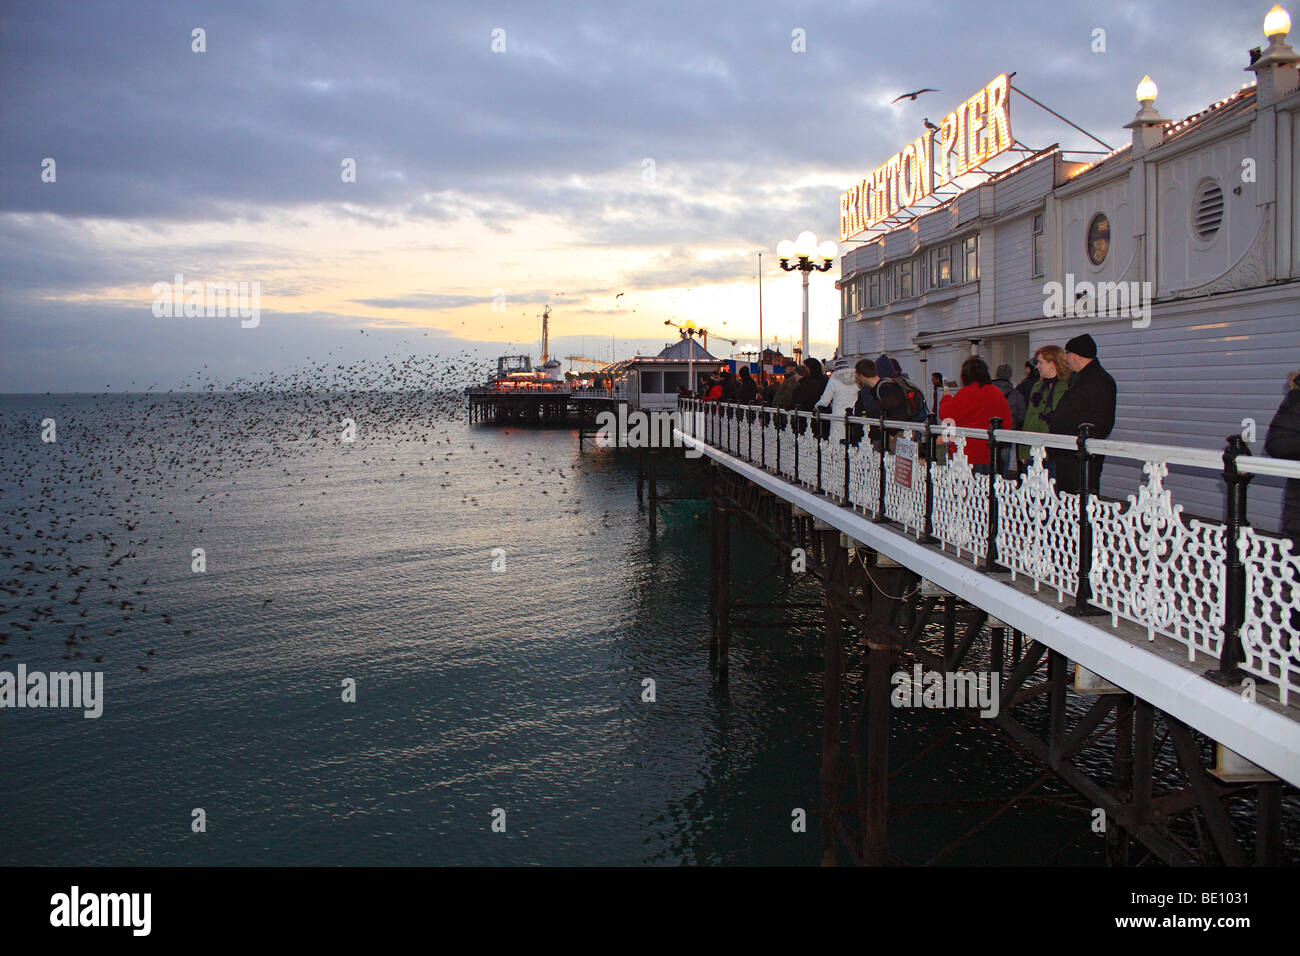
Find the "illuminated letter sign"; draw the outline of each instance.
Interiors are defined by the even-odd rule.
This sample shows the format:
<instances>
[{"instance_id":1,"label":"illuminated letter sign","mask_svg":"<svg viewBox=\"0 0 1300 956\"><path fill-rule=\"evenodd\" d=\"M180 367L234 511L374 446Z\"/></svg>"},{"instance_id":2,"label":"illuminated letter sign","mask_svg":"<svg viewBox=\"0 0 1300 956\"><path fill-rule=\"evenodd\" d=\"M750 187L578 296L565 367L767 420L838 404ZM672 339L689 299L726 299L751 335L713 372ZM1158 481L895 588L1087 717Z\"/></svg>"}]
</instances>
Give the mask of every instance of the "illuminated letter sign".
<instances>
[{"instance_id":1,"label":"illuminated letter sign","mask_svg":"<svg viewBox=\"0 0 1300 956\"><path fill-rule=\"evenodd\" d=\"M1009 80L1004 73L945 116L936 133L929 130L840 196L840 240L848 240L931 194L936 187L949 184L1012 147L1009 112Z\"/></svg>"}]
</instances>

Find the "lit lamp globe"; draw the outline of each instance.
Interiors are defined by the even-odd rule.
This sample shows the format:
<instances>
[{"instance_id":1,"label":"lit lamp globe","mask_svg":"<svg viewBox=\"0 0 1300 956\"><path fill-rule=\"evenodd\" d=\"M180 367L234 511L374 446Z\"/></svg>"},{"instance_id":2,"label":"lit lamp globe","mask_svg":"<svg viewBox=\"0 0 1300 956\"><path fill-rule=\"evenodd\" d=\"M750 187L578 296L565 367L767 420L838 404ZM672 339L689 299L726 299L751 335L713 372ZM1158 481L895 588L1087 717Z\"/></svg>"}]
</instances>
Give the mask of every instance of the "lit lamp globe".
<instances>
[{"instance_id":1,"label":"lit lamp globe","mask_svg":"<svg viewBox=\"0 0 1300 956\"><path fill-rule=\"evenodd\" d=\"M1158 94L1158 88L1156 83L1151 79L1149 75L1144 75L1136 90L1136 97L1140 105L1149 106L1154 102Z\"/></svg>"},{"instance_id":2,"label":"lit lamp globe","mask_svg":"<svg viewBox=\"0 0 1300 956\"><path fill-rule=\"evenodd\" d=\"M795 243L787 239L779 242L776 248L778 257L783 260L788 260L794 257L795 251Z\"/></svg>"},{"instance_id":3,"label":"lit lamp globe","mask_svg":"<svg viewBox=\"0 0 1300 956\"><path fill-rule=\"evenodd\" d=\"M1288 12L1279 5L1275 4L1267 14L1264 21L1264 34L1271 40L1281 41L1291 31L1291 22Z\"/></svg>"},{"instance_id":4,"label":"lit lamp globe","mask_svg":"<svg viewBox=\"0 0 1300 956\"><path fill-rule=\"evenodd\" d=\"M837 255L837 244L830 240L827 240L822 242L819 248L819 257L824 261L832 261Z\"/></svg>"},{"instance_id":5,"label":"lit lamp globe","mask_svg":"<svg viewBox=\"0 0 1300 956\"><path fill-rule=\"evenodd\" d=\"M795 242L795 254L801 258L812 258L815 254L817 250L817 241L814 233L810 231L804 231L800 233Z\"/></svg>"}]
</instances>

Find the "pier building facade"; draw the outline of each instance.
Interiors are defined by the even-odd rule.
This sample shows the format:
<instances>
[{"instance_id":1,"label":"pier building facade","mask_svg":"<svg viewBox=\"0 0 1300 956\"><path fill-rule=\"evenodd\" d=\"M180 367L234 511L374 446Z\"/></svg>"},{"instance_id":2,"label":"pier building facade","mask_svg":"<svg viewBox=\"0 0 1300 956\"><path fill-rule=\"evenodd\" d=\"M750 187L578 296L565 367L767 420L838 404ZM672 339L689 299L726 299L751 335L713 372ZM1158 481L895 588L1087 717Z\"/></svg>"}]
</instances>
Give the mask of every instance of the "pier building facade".
<instances>
[{"instance_id":1,"label":"pier building facade","mask_svg":"<svg viewBox=\"0 0 1300 956\"><path fill-rule=\"evenodd\" d=\"M1025 155L1019 162L925 210L891 212L841 262L840 350L849 360L889 353L915 381L927 381L934 371L953 381L965 357L979 353L993 369L1008 362L1018 383L1034 350L1088 331L1098 343L1099 359L1120 386L1114 439L1221 449L1226 435L1237 433L1259 454L1269 422L1286 393L1288 372L1300 367L1300 228L1295 187L1300 153L1300 74L1284 33L1269 38L1268 50L1242 55L1252 81L1193 115L1174 123L1158 114L1155 84L1143 83L1141 109L1127 125L1132 141L1087 163L1055 146ZM1171 469L1168 483L1192 512L1216 514L1222 492L1214 477ZM1274 528L1280 520L1281 482L1261 478L1252 494L1250 519ZM1106 470L1102 493L1125 494L1141 484L1142 476L1123 466ZM850 204L841 199L842 232L863 224L844 215Z\"/></svg>"}]
</instances>

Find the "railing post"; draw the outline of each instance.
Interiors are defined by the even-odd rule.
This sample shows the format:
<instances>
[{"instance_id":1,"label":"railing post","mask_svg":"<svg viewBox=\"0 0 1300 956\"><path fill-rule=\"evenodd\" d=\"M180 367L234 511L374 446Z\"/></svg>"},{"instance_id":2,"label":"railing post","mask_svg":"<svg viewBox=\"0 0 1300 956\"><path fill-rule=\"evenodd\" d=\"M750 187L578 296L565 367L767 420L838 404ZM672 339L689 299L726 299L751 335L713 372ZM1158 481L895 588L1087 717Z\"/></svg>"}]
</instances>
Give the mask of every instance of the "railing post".
<instances>
[{"instance_id":1,"label":"railing post","mask_svg":"<svg viewBox=\"0 0 1300 956\"><path fill-rule=\"evenodd\" d=\"M1239 548L1240 531L1247 523L1247 487L1253 476L1241 473L1236 465L1238 456L1251 454L1249 447L1239 433L1227 438L1227 446L1223 454L1224 468L1223 475L1227 490L1225 512L1225 552L1224 607L1225 615L1223 639L1219 663L1219 675L1229 679L1240 676L1240 664L1244 657L1240 634L1245 615L1246 596L1245 591L1246 575Z\"/></svg>"},{"instance_id":2,"label":"railing post","mask_svg":"<svg viewBox=\"0 0 1300 956\"><path fill-rule=\"evenodd\" d=\"M924 431L924 444L926 449L924 506L925 510L923 533L919 543L927 544L935 541L933 533L933 486L932 467L935 457L936 444L933 426L936 422L936 415L932 412L926 419Z\"/></svg>"},{"instance_id":3,"label":"railing post","mask_svg":"<svg viewBox=\"0 0 1300 956\"><path fill-rule=\"evenodd\" d=\"M844 408L844 434L841 442L843 446L843 502L846 507L850 507L851 503L849 499L851 458L850 453L850 408Z\"/></svg>"},{"instance_id":4,"label":"railing post","mask_svg":"<svg viewBox=\"0 0 1300 956\"><path fill-rule=\"evenodd\" d=\"M758 416L760 435L760 466L766 469L765 441L766 433L766 421L768 414L767 409L759 409Z\"/></svg>"},{"instance_id":5,"label":"railing post","mask_svg":"<svg viewBox=\"0 0 1300 956\"><path fill-rule=\"evenodd\" d=\"M794 484L800 483L800 411L797 407L794 411L794 428L790 429L794 434Z\"/></svg>"},{"instance_id":6,"label":"railing post","mask_svg":"<svg viewBox=\"0 0 1300 956\"><path fill-rule=\"evenodd\" d=\"M816 482L813 490L818 492L822 492L822 448L819 407L815 405L813 416L813 435L815 443L817 467L816 474Z\"/></svg>"},{"instance_id":7,"label":"railing post","mask_svg":"<svg viewBox=\"0 0 1300 956\"><path fill-rule=\"evenodd\" d=\"M1091 616L1104 615L1106 611L1091 606L1089 602L1091 594L1089 579L1092 561L1092 529L1088 513L1088 503L1092 492L1091 483L1091 456L1087 449L1087 440L1091 438L1093 426L1090 422L1079 425L1076 452L1079 472L1079 534L1078 579L1074 606L1066 609L1069 614L1076 616Z\"/></svg>"},{"instance_id":8,"label":"railing post","mask_svg":"<svg viewBox=\"0 0 1300 956\"><path fill-rule=\"evenodd\" d=\"M753 461L753 429L754 423L757 419L757 415L755 409L751 406L746 406L746 424L748 436L748 460L752 465Z\"/></svg>"},{"instance_id":9,"label":"railing post","mask_svg":"<svg viewBox=\"0 0 1300 956\"><path fill-rule=\"evenodd\" d=\"M782 434L785 429L785 425L788 419L784 410L776 411L776 447L775 452L776 474L782 475L780 460L780 454L782 442Z\"/></svg>"},{"instance_id":10,"label":"railing post","mask_svg":"<svg viewBox=\"0 0 1300 956\"><path fill-rule=\"evenodd\" d=\"M990 573L1002 570L998 563L996 540L998 517L996 494L996 484L1000 463L1000 444L996 436L996 430L1002 428L1002 418L992 417L988 427L989 476L987 511L987 526L985 572Z\"/></svg>"},{"instance_id":11,"label":"railing post","mask_svg":"<svg viewBox=\"0 0 1300 956\"><path fill-rule=\"evenodd\" d=\"M887 418L883 408L880 412L879 425L880 429L879 436L880 442L878 452L878 468L879 480L877 512L873 520L877 523L883 523L888 521L886 510L886 485L885 454L887 443L885 425Z\"/></svg>"}]
</instances>

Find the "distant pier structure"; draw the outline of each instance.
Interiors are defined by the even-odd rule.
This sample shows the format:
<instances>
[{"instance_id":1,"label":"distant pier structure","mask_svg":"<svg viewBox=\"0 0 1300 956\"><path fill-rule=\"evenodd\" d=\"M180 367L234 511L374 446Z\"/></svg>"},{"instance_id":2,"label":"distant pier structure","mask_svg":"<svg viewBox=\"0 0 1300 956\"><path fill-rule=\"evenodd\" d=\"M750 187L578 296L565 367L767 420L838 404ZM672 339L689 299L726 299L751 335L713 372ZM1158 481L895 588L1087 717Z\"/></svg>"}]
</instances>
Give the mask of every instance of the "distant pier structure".
<instances>
[{"instance_id":1,"label":"distant pier structure","mask_svg":"<svg viewBox=\"0 0 1300 956\"><path fill-rule=\"evenodd\" d=\"M626 404L626 398L616 389L536 389L502 390L485 387L469 390L468 395L470 422L475 423L540 427L547 426L576 426L585 431L594 431L597 426L596 419L601 411L617 412L618 405Z\"/></svg>"},{"instance_id":2,"label":"distant pier structure","mask_svg":"<svg viewBox=\"0 0 1300 956\"><path fill-rule=\"evenodd\" d=\"M534 426L547 425L567 425L570 420L571 391L556 389L540 390L498 390L490 388L472 389L468 394L470 421L506 425Z\"/></svg>"}]
</instances>

